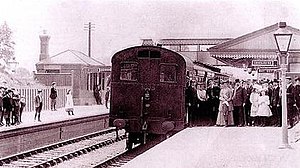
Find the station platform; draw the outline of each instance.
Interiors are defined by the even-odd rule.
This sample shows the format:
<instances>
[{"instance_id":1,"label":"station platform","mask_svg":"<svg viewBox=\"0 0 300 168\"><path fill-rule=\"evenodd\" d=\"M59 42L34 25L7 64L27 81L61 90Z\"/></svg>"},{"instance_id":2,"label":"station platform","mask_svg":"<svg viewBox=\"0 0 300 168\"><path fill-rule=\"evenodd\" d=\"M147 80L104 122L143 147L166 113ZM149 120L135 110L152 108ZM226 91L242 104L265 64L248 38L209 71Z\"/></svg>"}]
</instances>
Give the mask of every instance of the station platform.
<instances>
[{"instance_id":1,"label":"station platform","mask_svg":"<svg viewBox=\"0 0 300 168\"><path fill-rule=\"evenodd\" d=\"M0 132L11 130L19 128L27 127L46 124L49 123L57 122L62 121L66 121L72 119L98 115L107 114L109 113L109 109L106 108L105 105L91 105L89 106L74 106L74 115L68 115L64 108L58 108L57 111L46 110L42 110L41 115L41 122L35 121L34 119L35 111L27 112L23 112L22 117L22 121L23 122L18 125L8 126L4 126L6 125L0 127ZM2 122L5 123L5 121Z\"/></svg>"},{"instance_id":2,"label":"station platform","mask_svg":"<svg viewBox=\"0 0 300 168\"><path fill-rule=\"evenodd\" d=\"M279 149L282 136L280 127L198 127L188 128L178 133L139 156L122 166L122 168L163 168L161 167L170 168L263 168L300 168L300 135L300 124L298 124L293 128L289 130L289 139L292 149Z\"/></svg>"}]
</instances>

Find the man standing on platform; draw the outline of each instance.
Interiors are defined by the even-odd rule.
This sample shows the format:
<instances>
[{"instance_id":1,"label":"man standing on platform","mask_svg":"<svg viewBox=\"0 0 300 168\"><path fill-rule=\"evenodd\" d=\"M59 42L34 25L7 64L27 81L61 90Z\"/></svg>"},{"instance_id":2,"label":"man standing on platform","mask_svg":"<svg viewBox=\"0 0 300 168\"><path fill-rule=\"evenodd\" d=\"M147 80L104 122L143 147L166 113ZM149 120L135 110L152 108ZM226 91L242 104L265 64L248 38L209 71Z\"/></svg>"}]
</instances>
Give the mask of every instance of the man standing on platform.
<instances>
[{"instance_id":1,"label":"man standing on platform","mask_svg":"<svg viewBox=\"0 0 300 168\"><path fill-rule=\"evenodd\" d=\"M274 80L273 83L272 95L270 103L271 107L271 112L272 110L273 117L275 121L273 121L273 126L280 126L281 122L281 116L280 103L281 99L280 101L280 95L279 95L280 93L279 82L278 80Z\"/></svg>"},{"instance_id":2,"label":"man standing on platform","mask_svg":"<svg viewBox=\"0 0 300 168\"><path fill-rule=\"evenodd\" d=\"M215 81L211 79L211 80L208 81L209 87L208 87L206 92L208 100L209 112L211 115L212 121L212 125L214 125L216 123L217 117L219 110L219 105L220 99L219 101L220 91L221 90L220 88L217 84L216 86L216 81Z\"/></svg>"},{"instance_id":3,"label":"man standing on platform","mask_svg":"<svg viewBox=\"0 0 300 168\"><path fill-rule=\"evenodd\" d=\"M251 108L250 96L252 92L253 88L252 83L249 79L248 81L244 83L243 87L245 88L247 94L245 104L245 112L246 118L245 116L246 121L245 121L247 125L251 125L251 123L252 123L250 118Z\"/></svg>"},{"instance_id":4,"label":"man standing on platform","mask_svg":"<svg viewBox=\"0 0 300 168\"><path fill-rule=\"evenodd\" d=\"M56 82L52 82L51 93L50 91L51 105L51 111L57 111L56 108L56 103L57 93L56 86Z\"/></svg>"},{"instance_id":5,"label":"man standing on platform","mask_svg":"<svg viewBox=\"0 0 300 168\"><path fill-rule=\"evenodd\" d=\"M101 87L102 86L98 85L96 87L95 85L94 91L94 95L97 105L102 105L102 100Z\"/></svg>"},{"instance_id":6,"label":"man standing on platform","mask_svg":"<svg viewBox=\"0 0 300 168\"><path fill-rule=\"evenodd\" d=\"M41 96L42 90L40 89L39 88L38 93L35 98L35 109L36 111L34 119L35 121L38 116L38 121L41 122L40 115L42 108L43 103L42 100L42 94Z\"/></svg>"},{"instance_id":7,"label":"man standing on platform","mask_svg":"<svg viewBox=\"0 0 300 168\"><path fill-rule=\"evenodd\" d=\"M299 121L299 117L300 111L299 112L300 106L300 79L298 76L295 80L294 93L295 99L296 103L295 101L296 107L296 114L295 121L297 122Z\"/></svg>"},{"instance_id":8,"label":"man standing on platform","mask_svg":"<svg viewBox=\"0 0 300 168\"><path fill-rule=\"evenodd\" d=\"M289 127L287 128L292 128L294 125L295 107L296 108L294 92L294 86L293 86L291 77L286 77L287 87L286 93L287 95L287 109L288 125Z\"/></svg>"},{"instance_id":9,"label":"man standing on platform","mask_svg":"<svg viewBox=\"0 0 300 168\"><path fill-rule=\"evenodd\" d=\"M187 111L188 123L187 123L189 127L193 126L193 124L195 116L196 109L197 97L197 91L195 87L196 87L195 84L196 86L196 81L192 80L191 80L189 85L186 90L186 101L188 110Z\"/></svg>"},{"instance_id":10,"label":"man standing on platform","mask_svg":"<svg viewBox=\"0 0 300 168\"><path fill-rule=\"evenodd\" d=\"M13 107L13 91L9 89L8 91L7 89L7 91L3 98L3 103L4 115L6 122L6 126L10 126L11 124L11 114Z\"/></svg>"},{"instance_id":11,"label":"man standing on platform","mask_svg":"<svg viewBox=\"0 0 300 168\"><path fill-rule=\"evenodd\" d=\"M236 79L235 81L235 85L232 99L234 108L233 114L234 118L234 121L235 125L240 126L244 126L245 122L244 119L245 115L244 112L244 108L246 101L247 95L246 90L242 87L239 79Z\"/></svg>"}]
</instances>

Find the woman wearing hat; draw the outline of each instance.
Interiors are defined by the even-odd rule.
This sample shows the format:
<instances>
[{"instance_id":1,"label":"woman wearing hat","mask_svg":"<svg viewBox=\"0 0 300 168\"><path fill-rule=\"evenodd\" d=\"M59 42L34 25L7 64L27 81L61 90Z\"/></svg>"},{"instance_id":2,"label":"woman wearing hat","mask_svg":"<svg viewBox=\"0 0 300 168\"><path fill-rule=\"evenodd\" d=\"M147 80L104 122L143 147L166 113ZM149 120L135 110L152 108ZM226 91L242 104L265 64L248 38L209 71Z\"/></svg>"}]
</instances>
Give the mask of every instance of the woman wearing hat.
<instances>
[{"instance_id":1,"label":"woman wearing hat","mask_svg":"<svg viewBox=\"0 0 300 168\"><path fill-rule=\"evenodd\" d=\"M250 112L250 116L252 120L251 125L254 126L258 125L258 115L257 115L259 103L258 103L260 95L259 91L259 87L258 85L254 85L253 88L252 93L250 95L251 108Z\"/></svg>"},{"instance_id":2,"label":"woman wearing hat","mask_svg":"<svg viewBox=\"0 0 300 168\"><path fill-rule=\"evenodd\" d=\"M234 125L233 114L233 110L232 97L233 93L232 89L230 89L228 85L228 81L223 81L221 85L220 97L218 98L220 99L219 110L217 118L216 125L221 126L223 126Z\"/></svg>"}]
</instances>

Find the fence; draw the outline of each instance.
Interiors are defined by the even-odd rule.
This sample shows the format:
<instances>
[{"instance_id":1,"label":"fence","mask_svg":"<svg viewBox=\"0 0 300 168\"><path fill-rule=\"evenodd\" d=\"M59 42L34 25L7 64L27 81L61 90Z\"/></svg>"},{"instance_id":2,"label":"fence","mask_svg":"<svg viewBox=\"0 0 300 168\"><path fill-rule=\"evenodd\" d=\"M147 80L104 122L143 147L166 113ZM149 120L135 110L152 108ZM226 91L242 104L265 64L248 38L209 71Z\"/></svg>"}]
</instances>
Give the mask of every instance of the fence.
<instances>
[{"instance_id":1,"label":"fence","mask_svg":"<svg viewBox=\"0 0 300 168\"><path fill-rule=\"evenodd\" d=\"M42 91L43 109L44 110L48 110L51 108L50 99L50 93L51 87L49 86L40 88L32 88L24 87L16 88L17 91L19 91L20 95L25 97L26 103L26 105L24 111L35 111L35 107L34 100L35 102L35 97L37 94L38 89L41 89ZM56 87L57 91L57 96L58 94L56 101L56 108L59 108L64 107L66 99L66 93L68 89L71 89L71 86L58 86Z\"/></svg>"}]
</instances>

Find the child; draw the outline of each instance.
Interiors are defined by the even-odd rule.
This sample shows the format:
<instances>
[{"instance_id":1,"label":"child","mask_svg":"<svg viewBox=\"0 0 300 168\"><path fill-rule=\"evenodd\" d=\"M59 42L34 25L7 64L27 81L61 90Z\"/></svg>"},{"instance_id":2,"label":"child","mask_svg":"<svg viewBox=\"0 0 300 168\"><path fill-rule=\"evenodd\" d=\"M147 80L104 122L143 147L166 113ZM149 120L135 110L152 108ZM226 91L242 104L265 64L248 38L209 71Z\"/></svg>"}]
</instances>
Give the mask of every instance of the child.
<instances>
[{"instance_id":1,"label":"child","mask_svg":"<svg viewBox=\"0 0 300 168\"><path fill-rule=\"evenodd\" d=\"M67 92L66 97L65 111L68 112L68 115L74 115L73 110L74 112L74 106L73 99L70 88Z\"/></svg>"}]
</instances>

